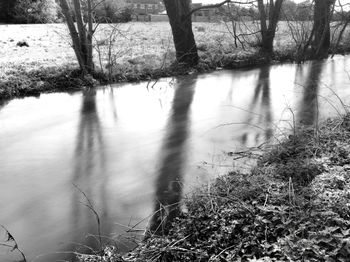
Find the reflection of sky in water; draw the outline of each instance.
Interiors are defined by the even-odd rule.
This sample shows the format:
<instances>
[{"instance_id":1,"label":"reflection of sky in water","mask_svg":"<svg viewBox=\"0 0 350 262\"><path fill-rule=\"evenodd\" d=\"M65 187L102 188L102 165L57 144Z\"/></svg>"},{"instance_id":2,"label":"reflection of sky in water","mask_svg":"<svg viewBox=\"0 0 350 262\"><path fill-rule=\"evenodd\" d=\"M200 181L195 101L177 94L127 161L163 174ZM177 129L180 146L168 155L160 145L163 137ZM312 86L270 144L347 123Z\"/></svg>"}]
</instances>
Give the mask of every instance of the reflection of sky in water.
<instances>
[{"instance_id":1,"label":"reflection of sky in water","mask_svg":"<svg viewBox=\"0 0 350 262\"><path fill-rule=\"evenodd\" d=\"M187 129L180 155L185 158L180 161L184 191L188 192L192 186L207 182L216 175L225 173L235 164L222 152L239 150L262 143L266 137L266 131L272 129L275 133L279 130L291 130L292 118L291 109L299 123L309 105L317 106L320 118L338 114L334 107L341 111L342 107L332 90L346 102L350 101L350 81L346 70L350 69L350 61L343 57L314 64L325 63L321 71L310 63L303 65L279 65L258 69L215 72L207 75L199 75L194 83L189 84L194 88L192 99L188 100L190 93L175 91L193 75L175 79L162 80L152 88L145 83L124 85L117 89L101 88L91 97L89 111L84 111L84 100L89 99L86 93L42 95L39 99L35 98L17 99L0 106L0 211L0 223L8 227L28 255L67 249L69 241L83 241L86 233L95 233L96 229L93 215L79 203L85 199L74 188L72 183L78 184L89 196L101 215L104 234L123 232L121 227L116 224L134 224L145 219L138 227L145 227L154 208L155 186L161 170L175 158L167 146L169 137L177 138L182 129L177 128L180 120L187 118ZM306 80L311 75L319 78L317 105L309 101L315 101L315 93L309 92L311 84ZM188 108L181 119L174 118L172 114L177 106L187 103ZM0 262L9 256L0 251Z\"/></svg>"}]
</instances>

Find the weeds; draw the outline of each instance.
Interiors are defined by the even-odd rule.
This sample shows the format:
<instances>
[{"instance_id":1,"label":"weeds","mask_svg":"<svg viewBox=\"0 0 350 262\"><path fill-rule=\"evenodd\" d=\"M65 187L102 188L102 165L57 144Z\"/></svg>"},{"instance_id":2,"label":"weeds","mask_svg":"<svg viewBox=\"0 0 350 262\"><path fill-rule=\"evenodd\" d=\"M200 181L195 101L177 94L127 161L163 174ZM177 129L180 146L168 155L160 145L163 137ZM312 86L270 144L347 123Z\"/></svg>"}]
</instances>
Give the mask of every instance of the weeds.
<instances>
[{"instance_id":1,"label":"weeds","mask_svg":"<svg viewBox=\"0 0 350 262\"><path fill-rule=\"evenodd\" d=\"M181 213L174 219L167 235L147 237L134 251L119 257L114 261L275 261L346 261L350 255L350 193L350 180L348 175L350 154L350 146L346 144L350 140L349 115L345 116L327 120L317 126L317 132L311 128L295 128L293 134L263 155L254 169L248 174L233 172L225 176L217 178L209 187L204 187L186 196L184 202L187 211ZM100 257L88 261L102 261Z\"/></svg>"},{"instance_id":2,"label":"weeds","mask_svg":"<svg viewBox=\"0 0 350 262\"><path fill-rule=\"evenodd\" d=\"M137 81L154 79L183 74L187 74L192 71L205 72L219 68L239 68L266 64L272 61L295 61L299 59L297 47L302 54L304 46L310 36L309 24L295 21L281 22L276 37L275 54L270 58L259 53L260 43L256 22L236 21L229 17L230 24L222 24L202 23L195 25L195 37L199 47L200 63L195 69L185 69L171 66L175 59L173 42L164 47L162 41L168 42L168 37L171 33L168 23L153 23L149 26L141 23L116 26L100 25L100 30L96 31L95 46L97 55L94 63L99 66L99 71L92 76L103 84L108 82ZM69 42L63 26L57 24L53 30L49 30L43 25L35 25L37 47L30 47L30 53L26 53L24 49L19 50L14 49L11 42L5 43L2 53L0 64L1 69L0 80L0 98L7 98L31 95L38 95L43 92L47 92L80 89L89 82L70 72L78 72L73 51L67 52ZM334 50L333 53L343 53L350 50L344 37ZM28 38L33 36L19 26L16 34ZM14 31L5 31L5 35L12 36ZM295 45L290 45L293 41L294 36ZM17 56L9 56L15 52ZM124 32L128 33L126 38Z\"/></svg>"},{"instance_id":3,"label":"weeds","mask_svg":"<svg viewBox=\"0 0 350 262\"><path fill-rule=\"evenodd\" d=\"M23 259L19 262L27 262L27 261L26 257L21 249L20 249L18 244L16 240L12 234L11 234L7 228L2 225L0 225L3 229L5 232L5 242L3 243L0 242L0 246L7 247L8 249L9 247L11 252L15 251L19 252L22 258Z\"/></svg>"},{"instance_id":4,"label":"weeds","mask_svg":"<svg viewBox=\"0 0 350 262\"><path fill-rule=\"evenodd\" d=\"M100 217L98 213L95 209L92 203L88 197L83 190L80 189L77 185L73 184L73 185L83 196L86 201L86 203L81 203L85 206L94 214L97 224L97 230L98 236L97 234L98 241L100 248L100 252L103 252L102 241L101 224Z\"/></svg>"},{"instance_id":5,"label":"weeds","mask_svg":"<svg viewBox=\"0 0 350 262\"><path fill-rule=\"evenodd\" d=\"M18 66L5 72L4 76L0 76L0 98L6 99L14 97L33 96L39 96L43 92L51 92L74 91L79 90L84 86L90 86L94 84L93 78L84 78L80 72L80 71L69 67L65 68L58 68L54 67L50 68L39 68L34 70L30 70L23 66Z\"/></svg>"},{"instance_id":6,"label":"weeds","mask_svg":"<svg viewBox=\"0 0 350 262\"><path fill-rule=\"evenodd\" d=\"M349 202L350 196L347 192L350 188L350 181L347 171L350 165L343 162L350 159L350 146L344 145L350 138L350 131L347 124L350 115L326 121L319 125L317 133L309 128L298 129L296 133L277 145L274 150L265 153L254 170L248 174L234 172L219 178L209 187L204 187L188 196L185 201L188 211L176 218L167 236L155 236L146 240L134 251L128 255L127 261L293 261L346 261L350 255L349 229L350 209Z\"/></svg>"}]
</instances>

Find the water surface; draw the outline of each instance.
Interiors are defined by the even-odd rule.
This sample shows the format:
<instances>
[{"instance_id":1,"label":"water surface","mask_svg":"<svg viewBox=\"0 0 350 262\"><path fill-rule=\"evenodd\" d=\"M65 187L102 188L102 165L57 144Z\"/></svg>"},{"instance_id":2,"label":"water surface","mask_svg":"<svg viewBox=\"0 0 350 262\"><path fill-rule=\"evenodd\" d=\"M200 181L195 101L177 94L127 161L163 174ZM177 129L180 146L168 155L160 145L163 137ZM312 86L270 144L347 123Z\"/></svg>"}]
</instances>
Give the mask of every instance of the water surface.
<instances>
[{"instance_id":1,"label":"water surface","mask_svg":"<svg viewBox=\"0 0 350 262\"><path fill-rule=\"evenodd\" d=\"M28 258L35 261L51 261L68 258L64 255L46 254L69 251L79 247L77 243L96 247L97 239L88 234L97 234L97 224L94 214L86 206L87 200L80 190L84 193L100 216L102 233L105 241L113 239L123 251L133 242L124 231L137 224L136 229L144 229L151 220L156 223L159 217L151 215L162 205L176 205L183 195L197 186L205 184L217 176L239 166L244 166L244 162L233 161L227 153L259 145L283 132L289 132L296 126L303 124L311 125L327 117L334 116L344 110L338 96L346 103L350 103L350 57L338 57L332 60L312 62L301 65L290 64L269 66L248 70L219 71L214 73L159 80L155 85L147 83L117 85L71 94L47 94L37 98L14 99L0 105L0 223L9 229ZM0 261L9 261L20 256L0 248Z\"/></svg>"}]
</instances>

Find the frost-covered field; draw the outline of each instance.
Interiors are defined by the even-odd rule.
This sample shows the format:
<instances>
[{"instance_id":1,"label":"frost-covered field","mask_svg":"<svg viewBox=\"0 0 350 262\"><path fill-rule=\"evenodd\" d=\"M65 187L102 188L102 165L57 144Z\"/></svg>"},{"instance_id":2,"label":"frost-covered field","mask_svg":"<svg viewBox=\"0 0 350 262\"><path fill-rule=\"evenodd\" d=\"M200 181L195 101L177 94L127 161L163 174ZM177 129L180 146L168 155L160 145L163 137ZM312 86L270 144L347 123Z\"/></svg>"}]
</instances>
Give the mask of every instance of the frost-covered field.
<instances>
[{"instance_id":1,"label":"frost-covered field","mask_svg":"<svg viewBox=\"0 0 350 262\"><path fill-rule=\"evenodd\" d=\"M57 66L75 63L74 53L70 45L70 41L67 32L67 27L63 24L37 24L33 25L0 25L0 66L5 66L13 63L18 65L29 64L33 66ZM114 63L135 65L147 62L155 66L159 66L162 62L164 58L164 54L168 53L165 59L170 60L174 58L174 49L170 27L168 22L164 22L144 23L137 22L118 25L113 43L112 54ZM233 43L233 39L224 23L194 23L193 29L198 46L201 51L207 51L211 49L221 49L225 53L229 52L242 51L240 47L236 48ZM95 36L95 47L99 47L103 60L106 60L111 32L115 26L104 25L100 25ZM30 47L20 47L16 46L18 41L26 41ZM95 57L97 65L99 63L98 54L97 49Z\"/></svg>"},{"instance_id":2,"label":"frost-covered field","mask_svg":"<svg viewBox=\"0 0 350 262\"><path fill-rule=\"evenodd\" d=\"M104 69L113 68L122 72L139 71L146 69L153 69L168 65L174 61L175 55L170 26L167 22L133 22L124 24L114 25L103 24L99 26L94 36L95 53L94 57L96 65ZM0 67L3 74L19 66L23 66L25 70L52 67L61 67L67 65L77 65L74 53L71 47L67 27L63 24L35 24L33 25L0 25ZM232 34L232 24L222 22L220 23L193 23L193 29L201 58L211 63L228 54L238 58L257 51L258 35L246 36L246 40L251 44L246 44L244 50L238 41L236 48ZM296 46L286 22L280 22L275 40L275 50L280 51L291 49ZM258 32L258 25L251 22L238 24L239 33L247 33ZM19 47L15 44L20 41L26 41L30 47Z\"/></svg>"}]
</instances>

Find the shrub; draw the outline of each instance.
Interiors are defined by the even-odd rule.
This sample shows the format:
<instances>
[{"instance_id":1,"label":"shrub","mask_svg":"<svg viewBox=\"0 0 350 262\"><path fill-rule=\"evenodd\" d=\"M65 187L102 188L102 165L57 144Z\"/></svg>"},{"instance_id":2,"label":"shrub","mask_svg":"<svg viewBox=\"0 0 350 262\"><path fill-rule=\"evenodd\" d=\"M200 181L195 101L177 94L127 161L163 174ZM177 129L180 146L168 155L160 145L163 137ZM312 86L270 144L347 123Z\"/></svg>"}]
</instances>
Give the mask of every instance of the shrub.
<instances>
[{"instance_id":1,"label":"shrub","mask_svg":"<svg viewBox=\"0 0 350 262\"><path fill-rule=\"evenodd\" d=\"M0 23L7 23L12 22L13 18L13 12L16 2L15 0L4 0L0 1L0 8L1 12L0 13Z\"/></svg>"},{"instance_id":2,"label":"shrub","mask_svg":"<svg viewBox=\"0 0 350 262\"><path fill-rule=\"evenodd\" d=\"M115 22L127 23L125 22L130 22L132 19L133 10L130 8L125 8L118 14L117 19L118 21Z\"/></svg>"},{"instance_id":3,"label":"shrub","mask_svg":"<svg viewBox=\"0 0 350 262\"><path fill-rule=\"evenodd\" d=\"M95 20L104 23L124 23L128 22L132 20L132 13L133 13L132 9L126 7L121 9L111 4L106 4L102 7L97 9L95 13Z\"/></svg>"},{"instance_id":4,"label":"shrub","mask_svg":"<svg viewBox=\"0 0 350 262\"><path fill-rule=\"evenodd\" d=\"M51 23L57 21L58 16L57 7L55 0L39 0L35 1L29 0L17 0L16 4L13 11L13 22L18 23Z\"/></svg>"}]
</instances>

